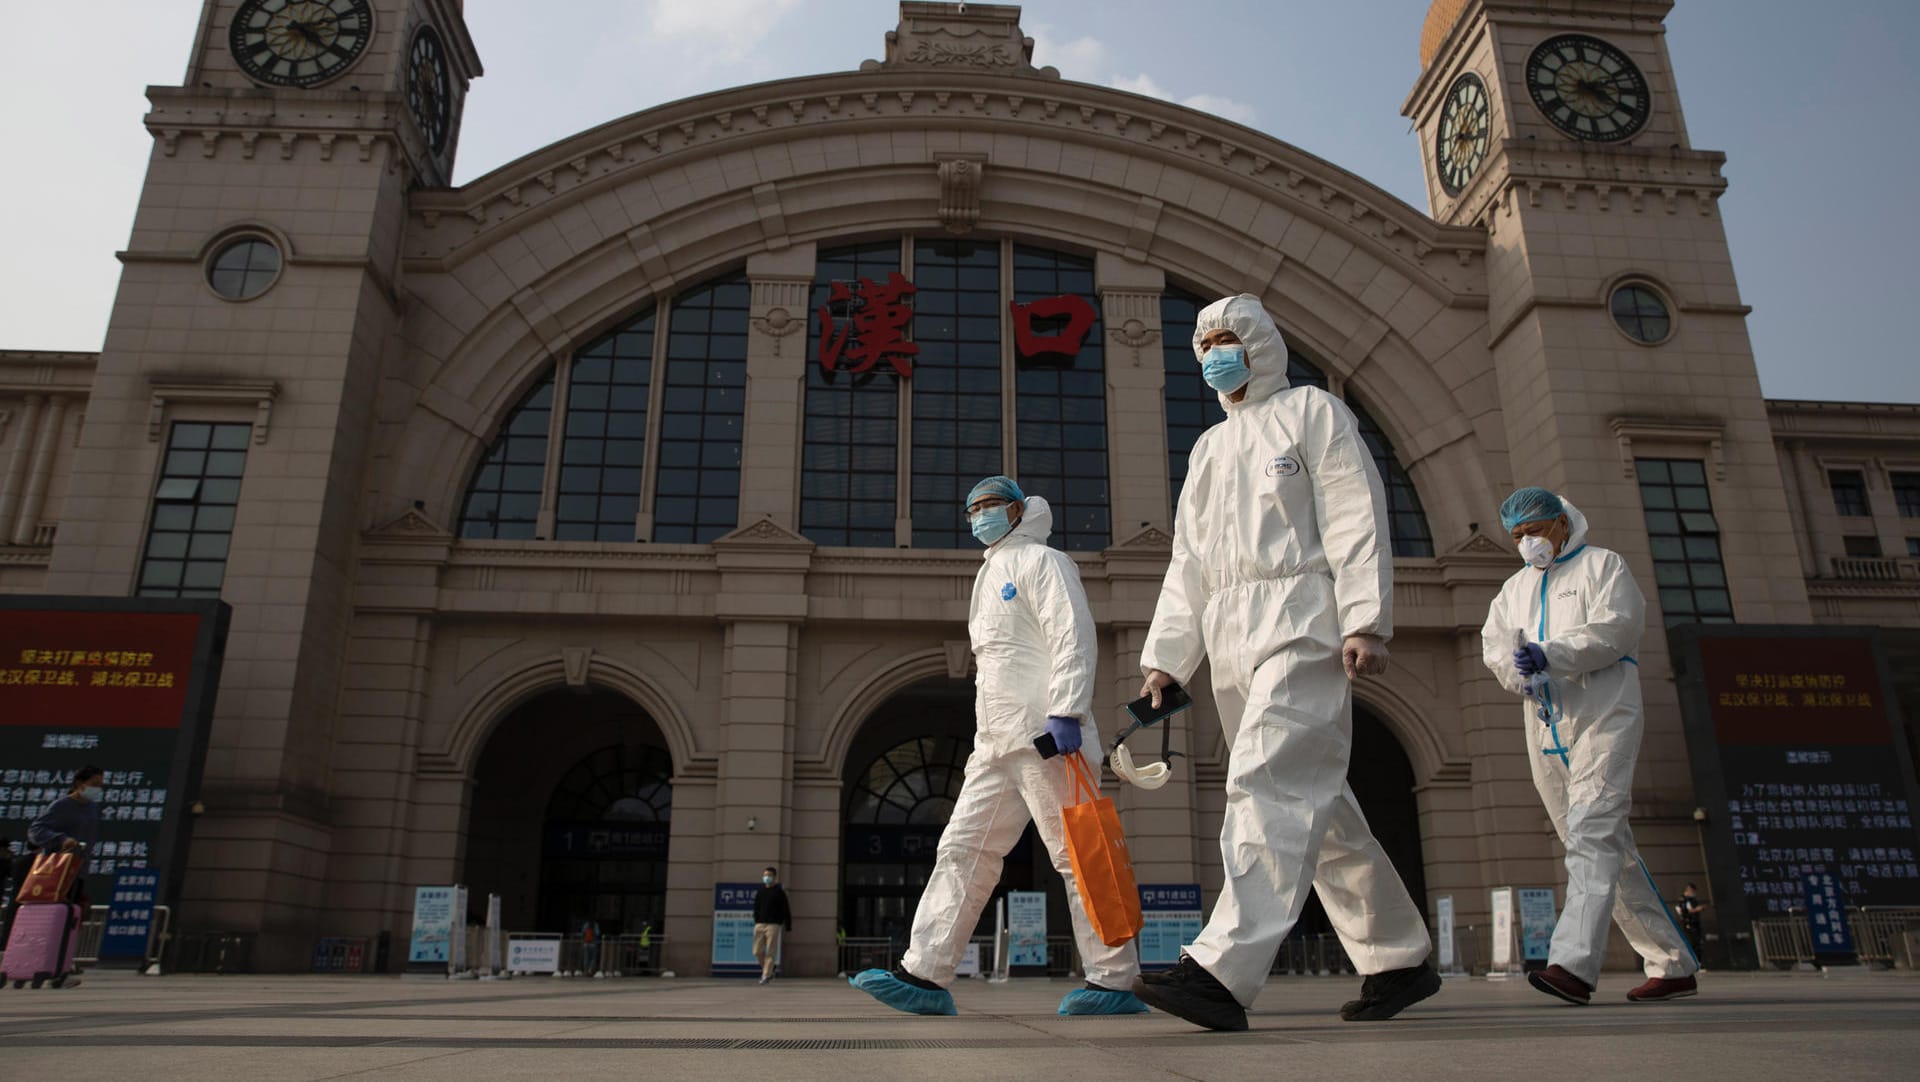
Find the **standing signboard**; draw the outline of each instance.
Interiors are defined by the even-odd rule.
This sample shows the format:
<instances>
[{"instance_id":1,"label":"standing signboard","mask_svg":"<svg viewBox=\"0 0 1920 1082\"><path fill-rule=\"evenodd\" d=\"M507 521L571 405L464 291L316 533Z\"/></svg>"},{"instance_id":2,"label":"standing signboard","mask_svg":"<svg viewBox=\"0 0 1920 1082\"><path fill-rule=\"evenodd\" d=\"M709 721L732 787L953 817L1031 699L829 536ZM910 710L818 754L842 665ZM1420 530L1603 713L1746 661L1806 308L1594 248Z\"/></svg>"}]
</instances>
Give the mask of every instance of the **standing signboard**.
<instances>
[{"instance_id":1,"label":"standing signboard","mask_svg":"<svg viewBox=\"0 0 1920 1082\"><path fill-rule=\"evenodd\" d=\"M94 900L111 897L115 875L123 867L144 867L158 877L155 905L176 904L190 836L190 809L197 796L230 615L229 607L216 599L88 598L20 595L0 597L0 818L5 835L23 839L30 822L70 788L72 776L81 766L94 765L106 772L97 843L88 854L86 892Z\"/></svg>"},{"instance_id":2,"label":"standing signboard","mask_svg":"<svg viewBox=\"0 0 1920 1082\"><path fill-rule=\"evenodd\" d=\"M1449 895L1436 898L1436 934L1439 970L1444 974L1451 973L1455 970L1454 914L1453 898Z\"/></svg>"},{"instance_id":3,"label":"standing signboard","mask_svg":"<svg viewBox=\"0 0 1920 1082\"><path fill-rule=\"evenodd\" d=\"M1517 893L1522 965L1528 971L1546 968L1556 922L1555 893L1552 888L1521 888Z\"/></svg>"},{"instance_id":4,"label":"standing signboard","mask_svg":"<svg viewBox=\"0 0 1920 1082\"><path fill-rule=\"evenodd\" d=\"M1139 886L1142 905L1143 926L1137 940L1140 966L1143 970L1165 969L1178 963L1182 948L1197 939L1204 923L1199 884L1144 884Z\"/></svg>"},{"instance_id":5,"label":"standing signboard","mask_svg":"<svg viewBox=\"0 0 1920 1082\"><path fill-rule=\"evenodd\" d=\"M759 976L759 965L753 956L753 908L760 888L760 883L716 883L714 890L714 929L711 959L711 969L714 976Z\"/></svg>"},{"instance_id":6,"label":"standing signboard","mask_svg":"<svg viewBox=\"0 0 1920 1082\"><path fill-rule=\"evenodd\" d=\"M1504 979L1514 968L1514 948L1513 889L1504 887L1492 890L1490 894L1491 912L1491 963L1488 975L1490 979Z\"/></svg>"},{"instance_id":7,"label":"standing signboard","mask_svg":"<svg viewBox=\"0 0 1920 1082\"><path fill-rule=\"evenodd\" d=\"M1758 964L1750 922L1759 918L1785 916L1802 906L1805 875L1831 876L1839 892L1855 906L1920 906L1920 836L1912 820L1920 796L1883 648L1872 629L1765 625L1685 625L1669 632L1720 932L1738 967Z\"/></svg>"},{"instance_id":8,"label":"standing signboard","mask_svg":"<svg viewBox=\"0 0 1920 1082\"><path fill-rule=\"evenodd\" d=\"M450 961L454 922L455 887L451 886L417 886L409 950L409 965L443 966Z\"/></svg>"},{"instance_id":9,"label":"standing signboard","mask_svg":"<svg viewBox=\"0 0 1920 1082\"><path fill-rule=\"evenodd\" d=\"M1008 917L1011 945L1010 965L1015 966L1044 967L1047 963L1047 937L1046 896L1044 892L1009 891L1007 895Z\"/></svg>"},{"instance_id":10,"label":"standing signboard","mask_svg":"<svg viewBox=\"0 0 1920 1082\"><path fill-rule=\"evenodd\" d=\"M1859 963L1851 934L1844 896L1831 874L1808 873L1803 882L1810 935L1816 962L1825 965L1837 964L1852 965Z\"/></svg>"},{"instance_id":11,"label":"standing signboard","mask_svg":"<svg viewBox=\"0 0 1920 1082\"><path fill-rule=\"evenodd\" d=\"M108 899L108 916L97 956L102 960L119 959L146 960L156 909L158 903L160 879L156 873L144 867L123 867L117 871L112 892Z\"/></svg>"}]
</instances>

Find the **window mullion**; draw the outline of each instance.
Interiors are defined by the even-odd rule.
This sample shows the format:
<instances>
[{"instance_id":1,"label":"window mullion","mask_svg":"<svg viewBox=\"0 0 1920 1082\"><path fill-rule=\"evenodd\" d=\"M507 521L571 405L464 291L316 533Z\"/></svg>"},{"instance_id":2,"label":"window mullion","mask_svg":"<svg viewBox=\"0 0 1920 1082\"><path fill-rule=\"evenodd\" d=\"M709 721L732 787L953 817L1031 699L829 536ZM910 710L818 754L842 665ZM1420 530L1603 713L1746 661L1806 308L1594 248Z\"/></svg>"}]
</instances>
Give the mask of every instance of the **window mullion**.
<instances>
[{"instance_id":1,"label":"window mullion","mask_svg":"<svg viewBox=\"0 0 1920 1082\"><path fill-rule=\"evenodd\" d=\"M555 359L556 369L547 443L547 451L543 465L543 476L541 502L536 518L535 535L536 539L552 539L556 532L556 515L561 449L565 436L567 406L570 396L571 356Z\"/></svg>"},{"instance_id":2,"label":"window mullion","mask_svg":"<svg viewBox=\"0 0 1920 1082\"><path fill-rule=\"evenodd\" d=\"M652 354L650 362L645 447L642 472L642 484L635 524L635 542L652 541L665 397L666 358L672 327L673 299L662 295L656 305Z\"/></svg>"},{"instance_id":3,"label":"window mullion","mask_svg":"<svg viewBox=\"0 0 1920 1082\"><path fill-rule=\"evenodd\" d=\"M1000 293L996 313L1000 329L999 338L1001 362L1002 458L1000 473L1018 479L1018 458L1017 381L1015 351L1008 325L1008 308L1014 294L1013 243L1011 238L1002 238L999 251Z\"/></svg>"},{"instance_id":4,"label":"window mullion","mask_svg":"<svg viewBox=\"0 0 1920 1082\"><path fill-rule=\"evenodd\" d=\"M913 537L912 502L913 392L911 379L898 380L896 435L896 511L894 533L896 548L911 548ZM912 282L915 274L914 259L915 235L908 233L902 236L899 257L903 277ZM907 335L911 338L914 321L908 320Z\"/></svg>"}]
</instances>

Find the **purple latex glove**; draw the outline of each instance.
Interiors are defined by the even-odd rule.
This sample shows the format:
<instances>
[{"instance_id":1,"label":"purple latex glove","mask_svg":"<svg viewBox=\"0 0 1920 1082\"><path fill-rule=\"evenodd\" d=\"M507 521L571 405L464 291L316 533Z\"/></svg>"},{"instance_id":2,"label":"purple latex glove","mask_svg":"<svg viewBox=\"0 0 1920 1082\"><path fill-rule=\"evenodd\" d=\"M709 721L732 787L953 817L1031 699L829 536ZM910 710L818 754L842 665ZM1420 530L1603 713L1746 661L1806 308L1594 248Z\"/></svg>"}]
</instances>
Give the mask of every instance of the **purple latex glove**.
<instances>
[{"instance_id":1,"label":"purple latex glove","mask_svg":"<svg viewBox=\"0 0 1920 1082\"><path fill-rule=\"evenodd\" d=\"M1060 716L1048 716L1045 730L1054 740L1059 753L1063 755L1077 752L1082 746L1081 722L1076 718Z\"/></svg>"},{"instance_id":2,"label":"purple latex glove","mask_svg":"<svg viewBox=\"0 0 1920 1082\"><path fill-rule=\"evenodd\" d=\"M1513 656L1516 667L1521 675L1528 676L1545 671L1548 667L1548 662L1540 645L1536 643L1528 643L1515 650Z\"/></svg>"}]
</instances>

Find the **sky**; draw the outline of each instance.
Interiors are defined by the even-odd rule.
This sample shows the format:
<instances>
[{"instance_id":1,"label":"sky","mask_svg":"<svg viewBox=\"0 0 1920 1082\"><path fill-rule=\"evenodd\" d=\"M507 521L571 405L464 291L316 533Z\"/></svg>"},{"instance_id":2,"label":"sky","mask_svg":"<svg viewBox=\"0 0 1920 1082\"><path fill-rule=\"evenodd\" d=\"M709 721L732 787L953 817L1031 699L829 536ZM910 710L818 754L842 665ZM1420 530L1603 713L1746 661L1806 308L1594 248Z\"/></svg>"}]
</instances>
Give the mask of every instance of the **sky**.
<instances>
[{"instance_id":1,"label":"sky","mask_svg":"<svg viewBox=\"0 0 1920 1082\"><path fill-rule=\"evenodd\" d=\"M1910 194L1920 170L1913 103L1920 100L1920 4L1909 0L1679 0L1666 23L1682 106L1693 146L1726 152L1729 189L1721 201L1764 393L1771 397L1920 403L1920 358L1902 321L1915 301L1911 254L1920 250L1920 204ZM201 0L98 0L94 23L114 32L89 36L84 63L69 52L74 12L69 4L8 4L13 45L0 65L0 139L15 166L0 170L0 349L99 349L152 141L142 126L145 86L180 83L198 19ZM1426 210L1419 143L1399 110L1418 75L1418 41L1429 0L1184 0L1172 21L1165 0L1035 0L1024 5L1023 27L1036 41L1034 63L1057 67L1065 78L1161 97L1241 122L1327 160ZM766 80L845 70L880 55L899 12L894 0L465 0L465 12L487 73L473 85L461 136L455 182L464 183L577 131L680 98Z\"/></svg>"}]
</instances>

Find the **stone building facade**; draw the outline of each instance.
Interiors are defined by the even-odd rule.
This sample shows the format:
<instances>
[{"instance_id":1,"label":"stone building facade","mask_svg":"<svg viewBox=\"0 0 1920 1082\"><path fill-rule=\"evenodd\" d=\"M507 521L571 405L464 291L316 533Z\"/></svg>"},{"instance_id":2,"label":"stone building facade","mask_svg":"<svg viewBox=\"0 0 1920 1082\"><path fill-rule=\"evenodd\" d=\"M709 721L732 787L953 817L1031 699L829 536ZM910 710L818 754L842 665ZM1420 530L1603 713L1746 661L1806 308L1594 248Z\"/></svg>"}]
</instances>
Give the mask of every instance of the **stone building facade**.
<instances>
[{"instance_id":1,"label":"stone building facade","mask_svg":"<svg viewBox=\"0 0 1920 1082\"><path fill-rule=\"evenodd\" d=\"M54 594L219 593L235 610L182 907L182 926L255 930L259 965L301 967L316 935L406 931L415 884L455 882L502 894L510 927L557 929L592 914L611 930L664 932L670 969L704 972L714 886L778 864L795 906L789 971L831 973L835 930L885 935L911 910L971 732L965 617L977 556L959 521L962 482L1005 469L1057 503L1099 627L1102 726L1134 692L1188 445L1209 416L1186 343L1196 304L1242 290L1261 296L1296 348L1296 373L1354 405L1394 497L1397 629L1392 673L1359 687L1355 786L1422 901L1449 894L1472 922L1493 885L1560 882L1559 851L1530 783L1516 706L1482 671L1477 632L1494 591L1516 565L1494 509L1516 483L1568 491L1658 602L1642 653L1649 719L1635 796L1642 851L1662 882L1701 874L1692 789L1662 628L1685 618L1920 624L1913 473L1916 408L1764 400L1720 214L1722 155L1691 144L1664 44L1665 1L1436 0L1407 105L1431 179L1427 212L1276 139L1218 118L1037 69L1013 7L906 2L881 58L849 71L704 95L574 134L462 187L448 186L466 88L481 68L456 0L329 0L337 51L309 60L267 4L209 0L183 85L150 89L153 155L100 354L0 353L0 590ZM1202 695L1175 785L1117 790L1141 881L1216 886L1225 748ZM1630 137L1582 130L1533 86L1565 35L1611 46L1594 65L1644 94ZM892 274L913 283L912 354L831 356L842 323L884 312ZM1010 861L1009 883L1046 885L1029 842ZM1841 519L1837 506L1858 471L1869 510Z\"/></svg>"}]
</instances>

